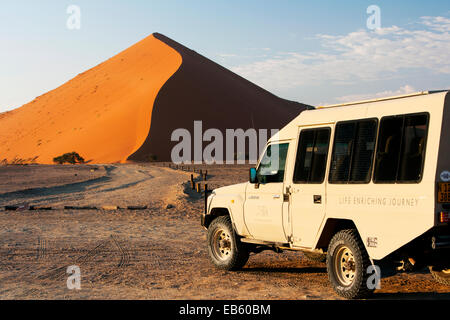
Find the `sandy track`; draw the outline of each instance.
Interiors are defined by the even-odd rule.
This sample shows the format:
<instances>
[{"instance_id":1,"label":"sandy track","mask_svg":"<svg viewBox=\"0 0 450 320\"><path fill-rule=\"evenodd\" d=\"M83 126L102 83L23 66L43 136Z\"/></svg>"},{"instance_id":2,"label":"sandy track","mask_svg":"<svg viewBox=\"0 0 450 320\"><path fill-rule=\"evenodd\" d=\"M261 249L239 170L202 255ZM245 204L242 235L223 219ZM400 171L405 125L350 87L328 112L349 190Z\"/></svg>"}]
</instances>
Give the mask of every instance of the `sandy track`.
<instances>
[{"instance_id":1,"label":"sandy track","mask_svg":"<svg viewBox=\"0 0 450 320\"><path fill-rule=\"evenodd\" d=\"M94 166L90 165L80 166L71 166L73 165L61 166L52 165L46 166L39 166L31 165L29 166L0 166L0 196L5 194L42 188L50 188L67 184L72 184L102 177L106 174L105 166Z\"/></svg>"},{"instance_id":2,"label":"sandy track","mask_svg":"<svg viewBox=\"0 0 450 320\"><path fill-rule=\"evenodd\" d=\"M170 201L170 195L174 194L174 187L179 186L188 179L188 174L167 169L148 166L130 165L105 165L97 167L90 175L81 175L74 176L74 167L69 167L68 171L72 174L71 180L66 179L45 187L32 181L25 182L29 176L28 168L22 172L14 172L15 179L20 179L19 187L12 181L0 190L0 205L50 205L54 207L75 206L94 206L98 207L107 206L146 206L162 200ZM179 188L178 193L183 189ZM79 167L82 172L83 167Z\"/></svg>"},{"instance_id":3,"label":"sandy track","mask_svg":"<svg viewBox=\"0 0 450 320\"><path fill-rule=\"evenodd\" d=\"M242 271L234 272L217 271L209 261L206 248L206 234L199 224L199 213L202 209L203 201L188 199L181 186L189 177L187 173L149 166L121 165L107 172L108 179L92 184L85 190L73 193L61 193L56 197L57 204L66 201L88 205L113 200L129 205L131 201L149 205L149 209L142 211L79 211L57 210L46 212L0 212L0 299L338 299L329 285L324 264L308 262L301 253L291 252L280 254L269 252L251 256L248 264ZM388 299L450 299L450 288L436 284L428 273L402 274L383 279L381 290L377 291L375 298ZM241 175L243 169L213 168L211 184L222 184ZM80 266L82 290L68 291L66 268L72 265ZM47 196L39 197L32 195L20 200L49 201ZM169 203L175 205L174 209L166 209Z\"/></svg>"}]
</instances>

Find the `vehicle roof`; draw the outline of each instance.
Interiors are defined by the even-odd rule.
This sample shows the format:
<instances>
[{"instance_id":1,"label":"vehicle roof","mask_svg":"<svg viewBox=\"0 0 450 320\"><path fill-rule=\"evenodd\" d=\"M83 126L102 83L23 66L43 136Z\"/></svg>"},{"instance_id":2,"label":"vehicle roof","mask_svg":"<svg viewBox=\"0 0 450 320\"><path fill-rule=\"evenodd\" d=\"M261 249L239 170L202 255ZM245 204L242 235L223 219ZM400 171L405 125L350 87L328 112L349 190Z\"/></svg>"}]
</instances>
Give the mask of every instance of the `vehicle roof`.
<instances>
[{"instance_id":1,"label":"vehicle roof","mask_svg":"<svg viewBox=\"0 0 450 320\"><path fill-rule=\"evenodd\" d=\"M436 91L424 91L406 95L383 98L319 107L315 109L303 111L292 121L271 138L269 142L295 139L298 133L298 126L316 126L334 123L338 121L353 120L378 117L391 114L403 114L430 111L434 108L443 108L446 95L449 93L449 90L440 90Z\"/></svg>"},{"instance_id":2,"label":"vehicle roof","mask_svg":"<svg viewBox=\"0 0 450 320\"><path fill-rule=\"evenodd\" d=\"M423 91L412 93L401 95L385 97L381 98L377 98L366 100L357 101L331 105L321 106L317 107L317 109L329 108L346 106L353 105L363 104L367 103L384 101L400 99L425 95L440 93L444 92L448 92L450 90L446 90L424 91Z\"/></svg>"}]
</instances>

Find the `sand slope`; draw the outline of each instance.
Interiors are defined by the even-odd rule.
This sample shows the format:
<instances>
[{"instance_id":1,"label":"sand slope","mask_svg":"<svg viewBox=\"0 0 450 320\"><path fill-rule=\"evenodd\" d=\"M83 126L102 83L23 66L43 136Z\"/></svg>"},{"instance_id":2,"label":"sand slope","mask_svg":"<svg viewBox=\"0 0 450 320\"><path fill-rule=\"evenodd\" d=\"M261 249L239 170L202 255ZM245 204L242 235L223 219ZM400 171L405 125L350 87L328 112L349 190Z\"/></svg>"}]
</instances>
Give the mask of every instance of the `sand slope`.
<instances>
[{"instance_id":1,"label":"sand slope","mask_svg":"<svg viewBox=\"0 0 450 320\"><path fill-rule=\"evenodd\" d=\"M306 105L281 99L193 51L162 35L155 33L121 53L52 91L17 109L0 115L0 162L30 162L50 164L55 156L75 151L91 163L115 163L129 160L146 161L155 156L160 160L169 161L172 148L177 142L171 142L171 134L175 129L184 128L193 131L194 120L203 120L203 132L209 128L226 129L279 129L305 109Z\"/></svg>"},{"instance_id":2,"label":"sand slope","mask_svg":"<svg viewBox=\"0 0 450 320\"><path fill-rule=\"evenodd\" d=\"M180 67L182 59L177 52L151 35L123 52L90 70L81 74L60 87L11 112L0 114L0 162L4 159L11 163L15 158L31 162L33 158L38 163L52 163L53 158L67 152L75 151L93 163L106 163L123 162L144 143L149 131L153 105L156 97L162 86Z\"/></svg>"}]
</instances>

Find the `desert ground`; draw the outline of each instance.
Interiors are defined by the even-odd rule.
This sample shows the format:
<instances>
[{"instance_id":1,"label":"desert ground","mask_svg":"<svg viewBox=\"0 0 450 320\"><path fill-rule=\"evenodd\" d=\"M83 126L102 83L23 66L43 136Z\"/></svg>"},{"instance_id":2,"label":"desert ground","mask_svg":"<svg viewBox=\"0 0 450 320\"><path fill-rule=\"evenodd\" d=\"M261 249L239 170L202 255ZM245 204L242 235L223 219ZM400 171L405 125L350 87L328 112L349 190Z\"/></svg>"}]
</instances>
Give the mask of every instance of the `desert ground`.
<instances>
[{"instance_id":1,"label":"desert ground","mask_svg":"<svg viewBox=\"0 0 450 320\"><path fill-rule=\"evenodd\" d=\"M301 252L286 252L278 254L269 251L252 256L244 269L237 272L217 271L209 261L206 245L206 233L200 225L200 214L203 209L202 196L191 190L188 182L192 172L171 169L161 164L111 164L105 165L55 166L0 166L0 299L237 299L296 299L338 299L328 282L325 265L308 261ZM371 299L450 299L450 288L437 284L427 271L411 274L399 274L383 278L380 288ZM209 166L207 182L211 188L246 181L248 166ZM81 271L81 290L67 289L67 266L77 265ZM64 210L65 206L97 207L97 210ZM147 207L143 210L120 209L128 206ZM52 210L27 210L31 205L40 209L52 206ZM102 210L102 206L119 206L117 210ZM18 206L17 211L6 211L4 206ZM195 179L201 180L196 172Z\"/></svg>"}]
</instances>

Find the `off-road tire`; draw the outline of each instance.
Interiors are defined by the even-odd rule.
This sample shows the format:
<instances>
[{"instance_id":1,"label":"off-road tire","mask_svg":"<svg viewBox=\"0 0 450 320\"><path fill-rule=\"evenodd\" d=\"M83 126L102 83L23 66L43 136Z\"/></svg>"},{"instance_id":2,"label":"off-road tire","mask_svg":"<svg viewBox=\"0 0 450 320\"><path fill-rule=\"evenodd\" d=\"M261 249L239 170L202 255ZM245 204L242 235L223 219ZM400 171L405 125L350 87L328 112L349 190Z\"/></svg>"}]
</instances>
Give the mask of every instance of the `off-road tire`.
<instances>
[{"instance_id":1,"label":"off-road tire","mask_svg":"<svg viewBox=\"0 0 450 320\"><path fill-rule=\"evenodd\" d=\"M441 270L443 269L432 267L434 266L430 266L429 269L435 281L436 281L441 284L448 286L450 286L450 268L445 269L445 271Z\"/></svg>"},{"instance_id":2,"label":"off-road tire","mask_svg":"<svg viewBox=\"0 0 450 320\"><path fill-rule=\"evenodd\" d=\"M241 243L238 236L235 232L232 226L231 220L229 216L220 216L211 222L207 232L208 252L211 260L216 267L223 270L228 270L228 271L241 269L247 262L249 258L249 249L245 244ZM225 247L220 246L221 241Z\"/></svg>"},{"instance_id":3,"label":"off-road tire","mask_svg":"<svg viewBox=\"0 0 450 320\"><path fill-rule=\"evenodd\" d=\"M307 252L303 252L304 256L309 260L313 262L317 262L322 263L326 262L327 256L327 254L325 254L309 252L305 251Z\"/></svg>"},{"instance_id":4,"label":"off-road tire","mask_svg":"<svg viewBox=\"0 0 450 320\"><path fill-rule=\"evenodd\" d=\"M367 273L367 269L371 264L368 254L356 230L352 229L343 230L335 234L330 243L327 254L327 270L329 279L334 290L339 296L349 299L359 299L368 297L373 293L374 289L369 289L367 283L370 274Z\"/></svg>"}]
</instances>

